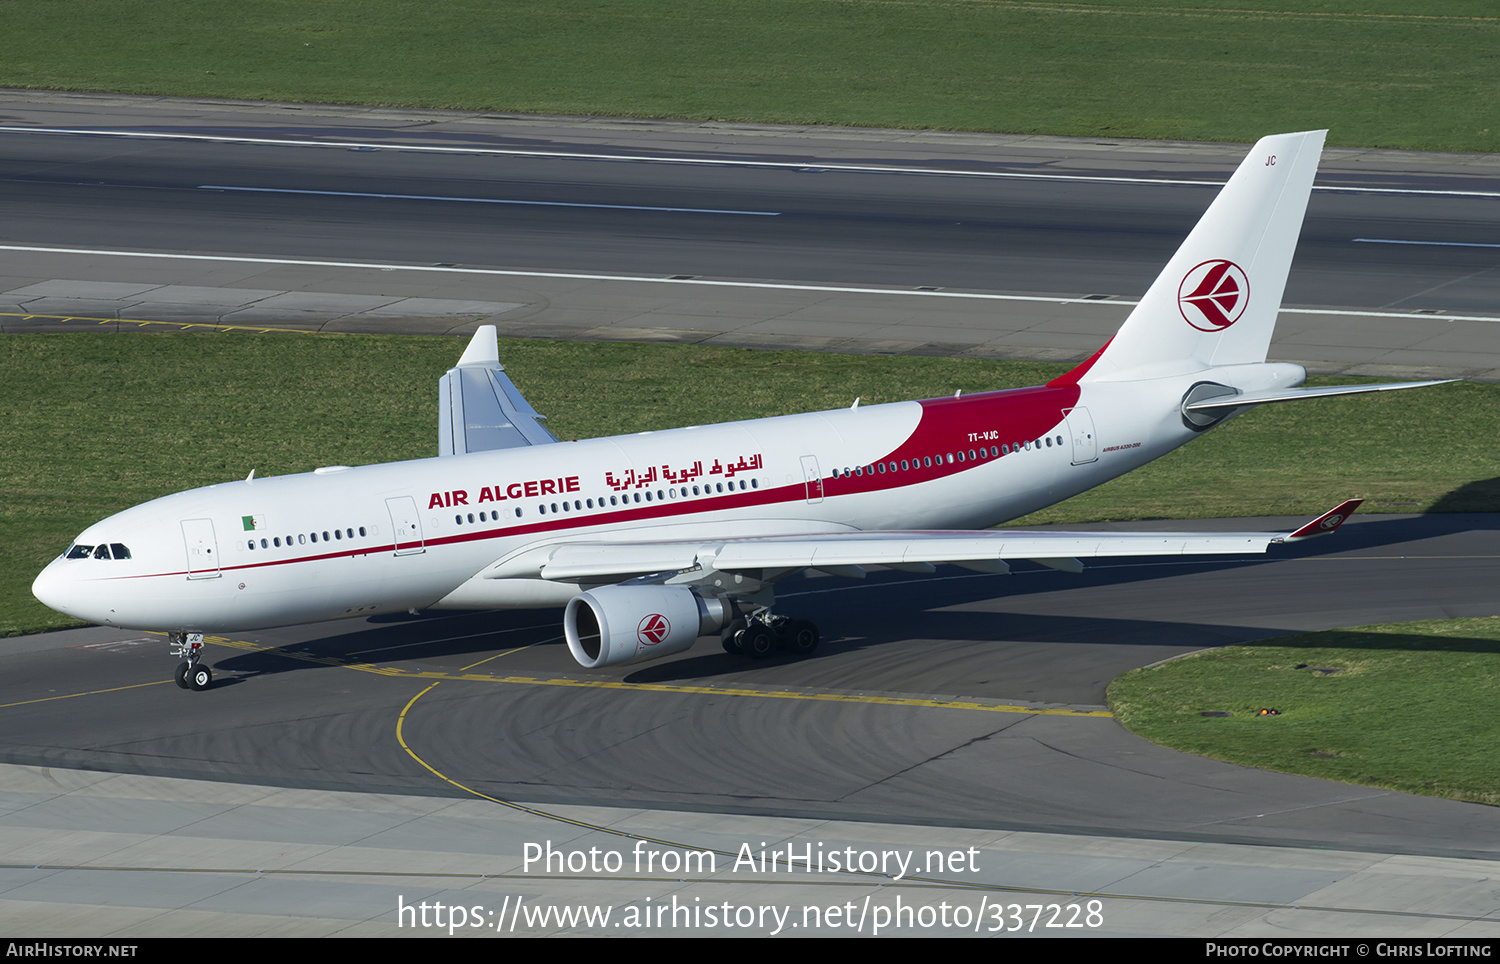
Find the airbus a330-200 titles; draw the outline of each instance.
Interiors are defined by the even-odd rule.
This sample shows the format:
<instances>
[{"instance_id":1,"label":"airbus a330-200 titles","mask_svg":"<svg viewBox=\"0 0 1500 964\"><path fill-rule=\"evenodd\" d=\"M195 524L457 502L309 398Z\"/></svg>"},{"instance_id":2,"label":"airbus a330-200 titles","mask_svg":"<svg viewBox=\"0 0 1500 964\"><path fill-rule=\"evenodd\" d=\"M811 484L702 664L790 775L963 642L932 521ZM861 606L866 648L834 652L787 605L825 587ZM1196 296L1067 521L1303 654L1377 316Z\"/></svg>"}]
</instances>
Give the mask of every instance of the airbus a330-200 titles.
<instances>
[{"instance_id":1,"label":"airbus a330-200 titles","mask_svg":"<svg viewBox=\"0 0 1500 964\"><path fill-rule=\"evenodd\" d=\"M1334 530L1357 503L1349 502L1289 533L1110 533L989 529L1131 471L1255 405L1435 383L1307 388L1301 366L1265 360L1322 147L1324 131L1269 136L1256 144L1113 338L1086 362L1043 386L569 442L554 438L502 369L494 327L480 327L456 366L440 379L439 457L230 482L159 498L91 525L34 580L33 594L57 611L103 625L169 632L183 687L206 689L213 676L201 659L202 635L412 610L565 607L563 622L571 654L586 668L623 665L679 653L703 635L721 634L726 649L762 658L779 646L808 654L820 641L816 625L775 611L775 583L800 569L859 576L871 564L925 573L942 563L1001 573L1017 558L1075 571L1090 557L1244 553Z\"/></svg>"}]
</instances>

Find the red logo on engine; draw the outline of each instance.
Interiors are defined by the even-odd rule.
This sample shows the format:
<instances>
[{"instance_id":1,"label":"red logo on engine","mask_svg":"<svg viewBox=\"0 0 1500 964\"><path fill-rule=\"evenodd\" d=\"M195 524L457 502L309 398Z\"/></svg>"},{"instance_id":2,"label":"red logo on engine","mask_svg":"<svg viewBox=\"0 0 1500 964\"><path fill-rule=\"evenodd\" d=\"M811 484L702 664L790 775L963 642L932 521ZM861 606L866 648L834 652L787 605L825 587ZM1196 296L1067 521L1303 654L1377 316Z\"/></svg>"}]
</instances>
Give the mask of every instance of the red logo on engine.
<instances>
[{"instance_id":1,"label":"red logo on engine","mask_svg":"<svg viewBox=\"0 0 1500 964\"><path fill-rule=\"evenodd\" d=\"M663 641L670 632L670 624L666 617L660 614L650 614L643 618L638 625L638 640L645 645L656 645Z\"/></svg>"},{"instance_id":2,"label":"red logo on engine","mask_svg":"<svg viewBox=\"0 0 1500 964\"><path fill-rule=\"evenodd\" d=\"M1248 277L1238 265L1226 260L1211 260L1198 264L1186 274L1179 288L1179 309L1185 320L1195 328L1209 333L1226 329L1240 318L1248 304Z\"/></svg>"}]
</instances>

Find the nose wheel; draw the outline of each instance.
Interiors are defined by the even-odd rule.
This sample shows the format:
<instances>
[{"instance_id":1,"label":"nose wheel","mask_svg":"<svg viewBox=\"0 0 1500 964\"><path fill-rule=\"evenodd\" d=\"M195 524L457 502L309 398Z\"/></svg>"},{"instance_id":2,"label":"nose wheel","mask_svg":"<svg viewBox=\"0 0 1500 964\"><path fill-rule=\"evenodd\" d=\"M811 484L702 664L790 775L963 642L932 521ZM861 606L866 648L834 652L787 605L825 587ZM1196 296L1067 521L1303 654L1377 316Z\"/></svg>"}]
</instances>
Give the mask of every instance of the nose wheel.
<instances>
[{"instance_id":1,"label":"nose wheel","mask_svg":"<svg viewBox=\"0 0 1500 964\"><path fill-rule=\"evenodd\" d=\"M174 677L176 685L180 688L200 691L208 689L212 684L212 673L210 667L201 663L201 654L203 643L202 633L169 633L169 641L173 656L185 657L177 666Z\"/></svg>"}]
</instances>

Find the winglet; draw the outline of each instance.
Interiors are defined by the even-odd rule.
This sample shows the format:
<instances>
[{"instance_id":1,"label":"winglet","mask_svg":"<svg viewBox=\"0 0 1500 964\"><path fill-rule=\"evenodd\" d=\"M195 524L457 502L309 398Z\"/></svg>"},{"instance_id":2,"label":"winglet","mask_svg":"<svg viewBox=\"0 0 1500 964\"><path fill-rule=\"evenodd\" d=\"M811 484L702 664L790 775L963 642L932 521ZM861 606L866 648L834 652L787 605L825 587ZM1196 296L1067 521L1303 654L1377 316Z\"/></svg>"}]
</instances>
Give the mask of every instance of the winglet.
<instances>
[{"instance_id":1,"label":"winglet","mask_svg":"<svg viewBox=\"0 0 1500 964\"><path fill-rule=\"evenodd\" d=\"M557 442L556 438L540 424L543 417L526 400L508 376L499 360L497 329L492 324L478 327L457 365L439 380L439 456L446 456Z\"/></svg>"},{"instance_id":2,"label":"winglet","mask_svg":"<svg viewBox=\"0 0 1500 964\"><path fill-rule=\"evenodd\" d=\"M493 367L500 365L499 359L497 329L494 325L479 326L459 361L456 367L475 366Z\"/></svg>"},{"instance_id":3,"label":"winglet","mask_svg":"<svg viewBox=\"0 0 1500 964\"><path fill-rule=\"evenodd\" d=\"M1362 503L1363 499L1347 500L1328 512L1302 526L1279 541L1286 542L1298 541L1315 536L1332 533L1342 525Z\"/></svg>"}]
</instances>

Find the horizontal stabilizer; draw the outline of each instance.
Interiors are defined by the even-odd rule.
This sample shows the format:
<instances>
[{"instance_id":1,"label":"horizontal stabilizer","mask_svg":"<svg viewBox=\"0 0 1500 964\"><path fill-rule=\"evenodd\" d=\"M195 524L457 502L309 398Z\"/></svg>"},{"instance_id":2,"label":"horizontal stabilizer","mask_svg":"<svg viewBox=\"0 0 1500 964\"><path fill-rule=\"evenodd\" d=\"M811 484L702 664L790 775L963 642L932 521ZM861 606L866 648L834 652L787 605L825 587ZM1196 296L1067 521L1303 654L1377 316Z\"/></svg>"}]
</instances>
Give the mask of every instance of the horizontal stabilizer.
<instances>
[{"instance_id":1,"label":"horizontal stabilizer","mask_svg":"<svg viewBox=\"0 0 1500 964\"><path fill-rule=\"evenodd\" d=\"M1238 408L1279 402L1397 390L1443 384L1456 380L1443 380L1396 383L1379 383L1344 386L1316 386L1221 395L1185 403L1183 407L1185 411L1206 412L1223 411Z\"/></svg>"},{"instance_id":2,"label":"horizontal stabilizer","mask_svg":"<svg viewBox=\"0 0 1500 964\"><path fill-rule=\"evenodd\" d=\"M551 443L558 440L540 423L545 417L536 412L506 374L499 360L496 327L487 324L478 329L457 365L440 379L439 455L446 456Z\"/></svg>"}]
</instances>

